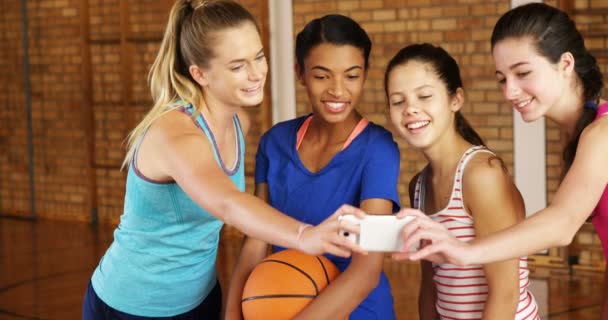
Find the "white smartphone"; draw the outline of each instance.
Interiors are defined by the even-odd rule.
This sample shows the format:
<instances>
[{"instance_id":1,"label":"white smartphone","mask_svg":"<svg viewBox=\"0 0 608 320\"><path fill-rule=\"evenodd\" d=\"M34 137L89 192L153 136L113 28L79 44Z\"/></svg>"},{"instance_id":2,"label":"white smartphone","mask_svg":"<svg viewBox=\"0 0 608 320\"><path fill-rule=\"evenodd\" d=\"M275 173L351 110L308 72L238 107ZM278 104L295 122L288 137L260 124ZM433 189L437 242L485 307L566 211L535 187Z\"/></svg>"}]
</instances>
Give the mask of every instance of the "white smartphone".
<instances>
[{"instance_id":1,"label":"white smartphone","mask_svg":"<svg viewBox=\"0 0 608 320\"><path fill-rule=\"evenodd\" d=\"M401 230L405 225L414 219L411 215L400 219L393 215L367 215L364 219L360 219L352 215L344 215L339 217L352 223L360 225L360 231L359 235L343 230L338 231L340 235L347 238L360 246L364 250L372 252L393 252L402 251L403 241L401 237ZM417 246L409 249L411 251L417 250Z\"/></svg>"}]
</instances>

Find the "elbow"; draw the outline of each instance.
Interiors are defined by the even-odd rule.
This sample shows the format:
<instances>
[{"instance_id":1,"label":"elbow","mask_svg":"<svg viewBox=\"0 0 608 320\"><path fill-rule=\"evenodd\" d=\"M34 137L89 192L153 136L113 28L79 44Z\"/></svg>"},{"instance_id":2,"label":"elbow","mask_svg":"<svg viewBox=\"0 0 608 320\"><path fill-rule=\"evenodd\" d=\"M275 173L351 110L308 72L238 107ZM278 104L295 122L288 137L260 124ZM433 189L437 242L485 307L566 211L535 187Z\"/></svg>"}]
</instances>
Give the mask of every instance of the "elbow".
<instances>
[{"instance_id":1,"label":"elbow","mask_svg":"<svg viewBox=\"0 0 608 320\"><path fill-rule=\"evenodd\" d=\"M570 245L572 242L576 233L576 230L572 232L571 233L570 230L565 234L560 236L561 235L558 235L558 239L556 239L556 246L560 247L564 247Z\"/></svg>"},{"instance_id":2,"label":"elbow","mask_svg":"<svg viewBox=\"0 0 608 320\"><path fill-rule=\"evenodd\" d=\"M237 210L237 205L238 201L234 201L234 197L223 197L210 202L208 211L214 216L225 223L225 224L233 226L235 218L235 214Z\"/></svg>"},{"instance_id":3,"label":"elbow","mask_svg":"<svg viewBox=\"0 0 608 320\"><path fill-rule=\"evenodd\" d=\"M557 230L561 230L563 232L552 232L557 237L555 240L555 245L560 247L567 246L572 243L578 231L584 222L580 222L576 220L576 215L572 214L562 214L560 219L556 222L559 224Z\"/></svg>"}]
</instances>

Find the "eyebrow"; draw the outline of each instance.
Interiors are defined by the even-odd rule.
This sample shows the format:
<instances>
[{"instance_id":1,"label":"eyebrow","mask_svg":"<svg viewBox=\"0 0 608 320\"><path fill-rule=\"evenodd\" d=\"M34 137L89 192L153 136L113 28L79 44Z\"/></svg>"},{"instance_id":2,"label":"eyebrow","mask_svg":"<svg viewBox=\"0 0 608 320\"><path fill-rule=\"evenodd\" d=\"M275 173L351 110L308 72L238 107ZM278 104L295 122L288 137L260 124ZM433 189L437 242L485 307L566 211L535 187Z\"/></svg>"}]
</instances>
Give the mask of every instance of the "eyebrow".
<instances>
[{"instance_id":1,"label":"eyebrow","mask_svg":"<svg viewBox=\"0 0 608 320\"><path fill-rule=\"evenodd\" d=\"M235 59L228 62L227 64L231 64L240 62L244 62L248 59L241 58L239 59ZM262 53L263 53L263 47L261 50L257 52L255 56L257 57L258 56Z\"/></svg>"},{"instance_id":2,"label":"eyebrow","mask_svg":"<svg viewBox=\"0 0 608 320\"><path fill-rule=\"evenodd\" d=\"M413 91L417 91L418 90L426 87L433 88L435 87L429 84L424 84L422 85L417 87L413 89ZM402 95L404 94L400 91L396 92L395 92L389 95L389 97L392 97L394 95Z\"/></svg>"},{"instance_id":3,"label":"eyebrow","mask_svg":"<svg viewBox=\"0 0 608 320\"><path fill-rule=\"evenodd\" d=\"M514 64L510 66L509 65L509 70L511 70L518 67L522 65L531 64L528 62L519 62ZM496 75L501 74L502 76L502 72L501 72L497 70L495 73Z\"/></svg>"},{"instance_id":4,"label":"eyebrow","mask_svg":"<svg viewBox=\"0 0 608 320\"><path fill-rule=\"evenodd\" d=\"M311 68L311 70L315 70L316 69L321 70L327 72L331 72L331 70L325 67L321 66L315 66ZM348 72L352 71L356 69L362 69L362 67L357 65L355 65L345 70L344 72Z\"/></svg>"},{"instance_id":5,"label":"eyebrow","mask_svg":"<svg viewBox=\"0 0 608 320\"><path fill-rule=\"evenodd\" d=\"M434 88L435 87L429 84L424 84L415 88L414 89L414 90L418 90L423 88L426 87Z\"/></svg>"}]
</instances>

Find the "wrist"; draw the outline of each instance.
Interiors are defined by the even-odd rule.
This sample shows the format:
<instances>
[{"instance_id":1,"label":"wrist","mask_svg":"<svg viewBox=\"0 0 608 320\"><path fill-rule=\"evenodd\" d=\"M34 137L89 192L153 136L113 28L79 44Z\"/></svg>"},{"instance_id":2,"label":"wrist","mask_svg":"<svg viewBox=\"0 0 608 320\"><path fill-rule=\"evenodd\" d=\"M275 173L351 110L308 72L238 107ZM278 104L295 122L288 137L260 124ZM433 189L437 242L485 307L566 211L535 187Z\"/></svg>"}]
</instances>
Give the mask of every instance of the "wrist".
<instances>
[{"instance_id":1,"label":"wrist","mask_svg":"<svg viewBox=\"0 0 608 320\"><path fill-rule=\"evenodd\" d=\"M295 244L296 249L301 250L301 244L302 236L304 232L307 228L312 227L312 225L303 223L298 226Z\"/></svg>"}]
</instances>

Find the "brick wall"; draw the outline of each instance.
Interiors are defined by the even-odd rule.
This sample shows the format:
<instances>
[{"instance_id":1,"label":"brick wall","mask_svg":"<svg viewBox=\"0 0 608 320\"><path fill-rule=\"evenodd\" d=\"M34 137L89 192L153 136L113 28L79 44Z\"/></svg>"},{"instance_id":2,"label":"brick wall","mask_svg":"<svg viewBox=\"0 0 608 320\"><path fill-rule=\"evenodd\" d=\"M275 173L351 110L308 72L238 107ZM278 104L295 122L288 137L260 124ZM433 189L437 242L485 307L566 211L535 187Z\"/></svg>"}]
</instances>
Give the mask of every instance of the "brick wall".
<instances>
[{"instance_id":1,"label":"brick wall","mask_svg":"<svg viewBox=\"0 0 608 320\"><path fill-rule=\"evenodd\" d=\"M126 136L150 107L152 102L147 84L147 73L158 49L172 1L147 0L132 2L116 0L54 0L50 1L27 1L27 8L32 117L34 203L37 217L53 219L91 221L95 207L99 221L116 223L122 211L126 173L119 170L125 151L123 143ZM2 46L0 50L1 81L0 98L4 103L0 116L0 189L0 215L29 216L31 199L27 120L21 6L19 0L0 3ZM261 106L249 109L253 121L246 158L248 190L252 190L253 157L260 135L269 125L262 119L268 116L269 105L267 101ZM267 42L267 7L264 1L242 0L243 4L258 18Z\"/></svg>"},{"instance_id":2,"label":"brick wall","mask_svg":"<svg viewBox=\"0 0 608 320\"><path fill-rule=\"evenodd\" d=\"M498 89L494 75L494 66L490 51L489 39L493 27L499 16L509 8L508 1L472 1L444 0L438 1L416 0L352 0L348 1L332 0L295 0L294 5L294 32L298 32L310 20L328 13L338 12L349 16L359 22L372 38L373 44L368 77L359 111L375 122L393 130L389 123L383 84L384 69L390 58L405 45L418 42L428 42L441 45L456 59L461 67L467 102L462 110L465 116L483 137L488 145L502 156L510 169L512 168L512 112L510 107L506 106ZM404 207L408 205L407 185L412 176L424 166L425 162L420 153L410 149L402 139L395 137L401 148L401 172L399 189ZM301 114L309 112L306 95L302 87L298 85L297 96L297 113Z\"/></svg>"},{"instance_id":3,"label":"brick wall","mask_svg":"<svg viewBox=\"0 0 608 320\"><path fill-rule=\"evenodd\" d=\"M115 223L122 210L125 173L118 170L124 154L123 140L151 105L146 76L159 44L171 1L67 0L27 1L32 118L35 202L37 216L42 218L90 221L92 208L96 206L100 221ZM503 100L493 75L494 69L489 46L491 30L498 17L510 7L506 0L294 0L294 32L298 32L307 21L325 14L337 12L353 17L367 30L373 41L371 64L360 111L373 121L389 128L382 81L385 65L398 49L412 42L429 42L441 45L453 55L461 66L467 101L463 113L491 147L502 156L512 172L512 110ZM5 104L0 110L0 197L0 214L26 216L30 214L30 175L21 9L19 1L2 1L0 5L0 40L3 44L0 48L0 98ZM598 58L603 71L608 72L608 26L608 3L598 0L561 1L584 33L588 46ZM561 142L559 130L552 124L547 123L547 167L549 202L558 185L561 168ZM260 133L267 129L269 92L263 106L250 109L254 125L248 142L246 163L248 191L252 190L253 159ZM407 206L407 182L424 164L423 158L398 139L402 153L401 192L403 204ZM266 1L242 0L260 22L264 40L268 44L268 25ZM580 251L591 248L582 258L591 265L598 266L596 235L582 232ZM304 90L297 85L297 114L309 112ZM558 0L551 0L548 4L557 5Z\"/></svg>"}]
</instances>

